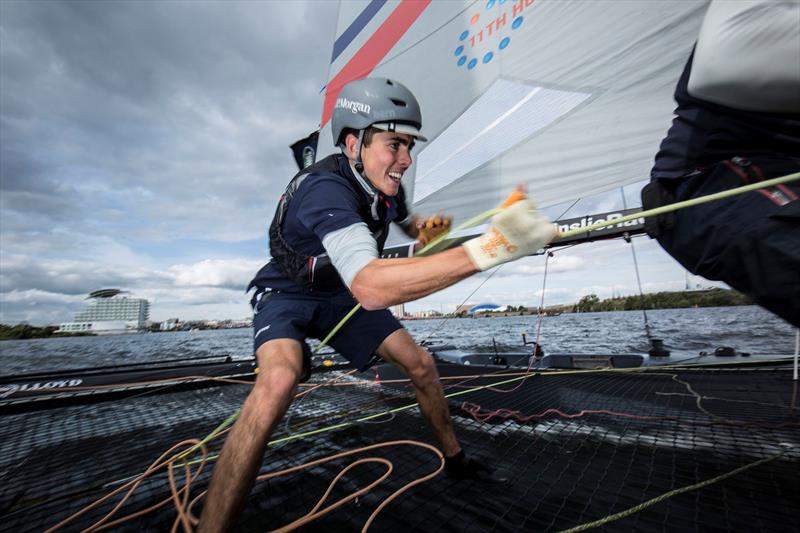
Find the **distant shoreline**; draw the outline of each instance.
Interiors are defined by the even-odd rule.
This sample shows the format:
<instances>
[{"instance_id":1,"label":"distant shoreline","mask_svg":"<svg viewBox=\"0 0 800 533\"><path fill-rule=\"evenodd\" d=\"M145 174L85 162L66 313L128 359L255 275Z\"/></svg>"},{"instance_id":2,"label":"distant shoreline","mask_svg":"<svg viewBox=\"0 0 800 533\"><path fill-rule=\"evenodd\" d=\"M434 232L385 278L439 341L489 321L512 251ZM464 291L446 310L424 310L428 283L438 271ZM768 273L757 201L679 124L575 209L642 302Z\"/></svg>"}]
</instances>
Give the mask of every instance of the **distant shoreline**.
<instances>
[{"instance_id":1,"label":"distant shoreline","mask_svg":"<svg viewBox=\"0 0 800 533\"><path fill-rule=\"evenodd\" d=\"M555 316L565 314L594 312L643 310L741 306L746 305L755 305L747 297L734 290L718 288L702 289L703 290L663 292L612 298L600 300L595 294L584 296L578 303L549 306L544 309L544 316ZM38 327L25 324L20 324L13 326L0 324L0 340L15 340L85 336L96 336L91 333L56 333L57 326ZM485 310L473 315L466 313L433 314L424 317L404 316L399 319L403 321L424 320L440 320L446 318L485 318L531 316L538 316L538 307L510 306L507 310L494 312ZM202 324L197 320L188 323L193 330L224 329L235 329L229 326L223 327L212 327ZM177 330L167 331L152 330L151 332L167 333L174 331L189 331L182 328Z\"/></svg>"},{"instance_id":2,"label":"distant shoreline","mask_svg":"<svg viewBox=\"0 0 800 533\"><path fill-rule=\"evenodd\" d=\"M13 326L0 324L0 341L5 340L21 340L45 338L57 338L87 336L95 336L94 334L86 332L66 333L55 333L59 326L52 326L38 327L25 324L20 324Z\"/></svg>"},{"instance_id":3,"label":"distant shoreline","mask_svg":"<svg viewBox=\"0 0 800 533\"><path fill-rule=\"evenodd\" d=\"M601 300L594 294L586 295L577 303L552 306L544 308L544 316L554 316L565 314L595 312L670 309L713 307L725 307L755 305L745 295L730 289L712 288L702 290L662 292L605 299ZM538 308L520 306L515 308L511 306L507 311L484 311L474 314L464 312L456 314L451 313L424 317L404 317L400 320L426 320L448 318L490 318L516 316L538 316Z\"/></svg>"}]
</instances>

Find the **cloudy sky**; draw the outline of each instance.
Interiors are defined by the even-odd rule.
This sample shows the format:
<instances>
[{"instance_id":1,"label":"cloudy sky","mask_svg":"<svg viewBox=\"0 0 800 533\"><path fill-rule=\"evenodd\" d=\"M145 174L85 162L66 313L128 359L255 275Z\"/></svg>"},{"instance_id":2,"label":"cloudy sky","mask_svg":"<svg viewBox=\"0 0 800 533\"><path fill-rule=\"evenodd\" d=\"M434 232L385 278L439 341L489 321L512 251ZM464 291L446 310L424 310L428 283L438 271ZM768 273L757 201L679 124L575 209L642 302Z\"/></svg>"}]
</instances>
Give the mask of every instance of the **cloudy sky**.
<instances>
[{"instance_id":1,"label":"cloudy sky","mask_svg":"<svg viewBox=\"0 0 800 533\"><path fill-rule=\"evenodd\" d=\"M250 314L243 288L266 259L266 230L280 191L296 170L288 145L317 128L335 28L335 2L130 2L1 1L0 8L0 323L48 324L68 321L84 306L87 293L100 288L121 288L151 301L151 319L243 318ZM558 252L550 263L544 303L571 303L586 294L631 294L638 291L629 244L615 241ZM477 277L406 307L410 310L451 308L465 301L536 305L542 293L543 258L529 258ZM647 239L635 239L644 291L682 288L687 283L684 271ZM618 192L588 201L584 208L620 206ZM637 187L627 189L628 203L636 203ZM550 209L551 217L563 213L563 205ZM692 277L691 284L708 282Z\"/></svg>"}]
</instances>

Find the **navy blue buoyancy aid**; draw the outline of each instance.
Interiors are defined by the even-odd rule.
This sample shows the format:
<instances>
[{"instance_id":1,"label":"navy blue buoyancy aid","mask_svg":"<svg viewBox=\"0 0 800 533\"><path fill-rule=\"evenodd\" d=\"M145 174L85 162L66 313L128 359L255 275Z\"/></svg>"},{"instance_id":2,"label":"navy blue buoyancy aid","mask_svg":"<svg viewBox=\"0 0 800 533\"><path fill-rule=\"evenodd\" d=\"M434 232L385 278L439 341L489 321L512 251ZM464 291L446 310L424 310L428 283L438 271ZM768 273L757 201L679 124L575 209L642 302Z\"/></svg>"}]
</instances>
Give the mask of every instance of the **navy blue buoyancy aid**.
<instances>
[{"instance_id":1,"label":"navy blue buoyancy aid","mask_svg":"<svg viewBox=\"0 0 800 533\"><path fill-rule=\"evenodd\" d=\"M359 214L376 240L378 252L382 253L391 221L407 219L404 191L401 185L398 195L391 199L385 197L371 187L366 181L361 182L349 172L349 162L342 154L334 154L302 170L292 178L280 199L269 230L269 238L271 261L265 268L271 264L288 279L292 281L301 289L311 292L334 292L347 288L326 254L313 256L296 251L284 238L282 228L290 203L303 181L312 174L322 174L346 181L355 192L359 203ZM389 219L391 202L396 202L396 214ZM250 285L254 285L259 276Z\"/></svg>"}]
</instances>

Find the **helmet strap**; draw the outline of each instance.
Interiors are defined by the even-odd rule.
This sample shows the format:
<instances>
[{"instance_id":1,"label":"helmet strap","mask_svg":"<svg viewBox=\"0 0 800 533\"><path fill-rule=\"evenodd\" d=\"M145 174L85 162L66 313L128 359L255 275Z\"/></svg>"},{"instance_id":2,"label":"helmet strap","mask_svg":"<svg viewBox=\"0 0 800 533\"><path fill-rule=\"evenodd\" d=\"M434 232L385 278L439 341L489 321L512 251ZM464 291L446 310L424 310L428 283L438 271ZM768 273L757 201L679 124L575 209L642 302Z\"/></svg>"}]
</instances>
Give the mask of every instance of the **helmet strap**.
<instances>
[{"instance_id":1,"label":"helmet strap","mask_svg":"<svg viewBox=\"0 0 800 533\"><path fill-rule=\"evenodd\" d=\"M364 174L364 168L361 156L361 150L363 142L364 130L359 130L358 139L356 146L356 156L355 160L350 159L350 165L358 182L366 193L370 200L371 214L374 220L379 220L378 206L381 196L377 190L372 185Z\"/></svg>"},{"instance_id":2,"label":"helmet strap","mask_svg":"<svg viewBox=\"0 0 800 533\"><path fill-rule=\"evenodd\" d=\"M347 148L344 142L340 143L339 146L342 152L347 158L351 162L351 166L357 171L357 173L363 177L363 163L361 155L361 151L363 143L363 139L365 130L358 130L358 134L357 141L354 152L356 157L352 160L347 152Z\"/></svg>"},{"instance_id":3,"label":"helmet strap","mask_svg":"<svg viewBox=\"0 0 800 533\"><path fill-rule=\"evenodd\" d=\"M363 177L364 168L361 153L363 143L363 139L365 130L359 130L357 143L355 153L356 151L356 158L354 166L358 173Z\"/></svg>"}]
</instances>

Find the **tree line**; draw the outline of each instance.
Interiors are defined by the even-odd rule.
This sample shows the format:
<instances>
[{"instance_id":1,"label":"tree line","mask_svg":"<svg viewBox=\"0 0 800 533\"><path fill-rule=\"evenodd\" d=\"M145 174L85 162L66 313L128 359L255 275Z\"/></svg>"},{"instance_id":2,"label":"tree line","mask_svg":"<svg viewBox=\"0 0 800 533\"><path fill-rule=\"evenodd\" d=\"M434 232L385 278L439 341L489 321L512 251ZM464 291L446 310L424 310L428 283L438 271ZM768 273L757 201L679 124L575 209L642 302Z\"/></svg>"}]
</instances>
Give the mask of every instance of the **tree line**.
<instances>
[{"instance_id":1,"label":"tree line","mask_svg":"<svg viewBox=\"0 0 800 533\"><path fill-rule=\"evenodd\" d=\"M600 300L596 294L592 294L582 297L578 303L573 306L572 312L593 312L650 309L686 308L695 307L715 307L749 305L754 303L744 295L733 290L717 288L695 291L661 292L612 298Z\"/></svg>"},{"instance_id":2,"label":"tree line","mask_svg":"<svg viewBox=\"0 0 800 533\"><path fill-rule=\"evenodd\" d=\"M26 324L10 325L0 324L0 340L17 340L39 338L57 337L78 336L91 336L91 333L56 333L58 326L37 327Z\"/></svg>"}]
</instances>

